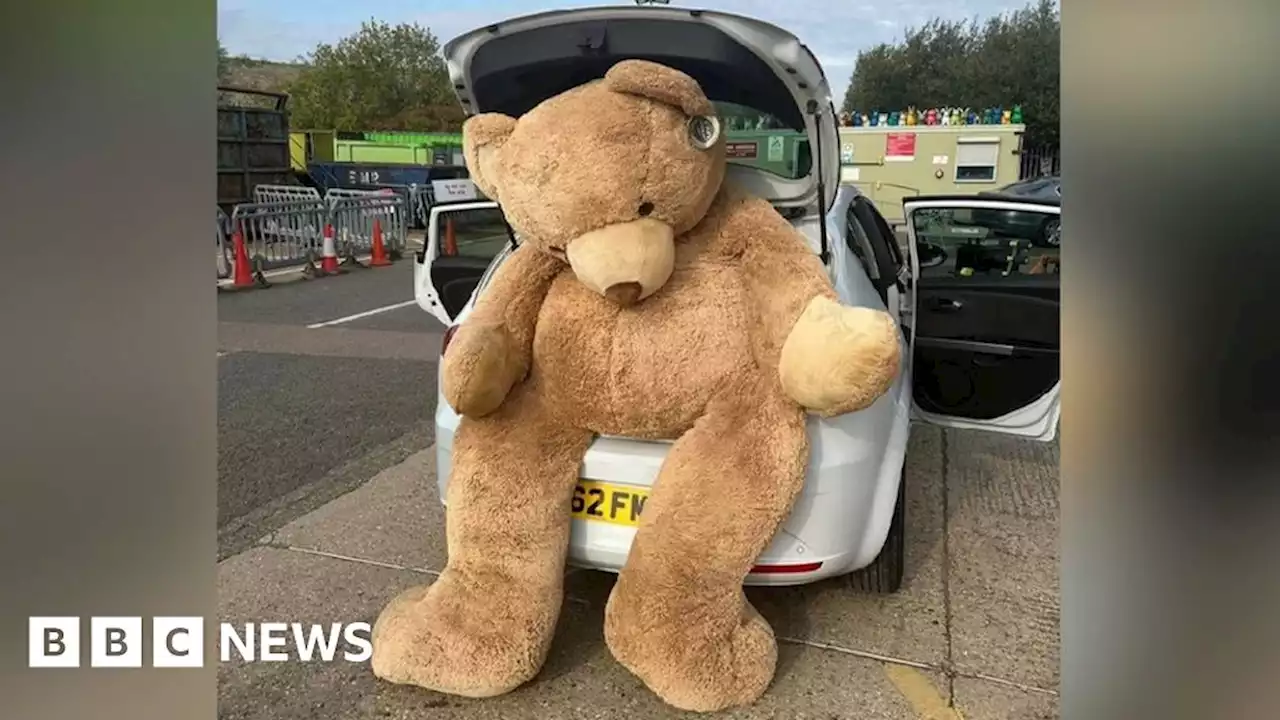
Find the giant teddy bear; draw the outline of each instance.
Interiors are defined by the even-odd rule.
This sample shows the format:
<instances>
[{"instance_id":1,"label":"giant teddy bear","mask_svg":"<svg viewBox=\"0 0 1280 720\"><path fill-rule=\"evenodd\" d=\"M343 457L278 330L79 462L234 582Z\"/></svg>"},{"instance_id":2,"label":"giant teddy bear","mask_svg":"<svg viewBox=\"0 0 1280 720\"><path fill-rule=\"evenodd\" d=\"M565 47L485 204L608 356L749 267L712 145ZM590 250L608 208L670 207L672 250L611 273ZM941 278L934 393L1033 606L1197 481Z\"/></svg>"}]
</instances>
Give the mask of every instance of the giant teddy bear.
<instances>
[{"instance_id":1,"label":"giant teddy bear","mask_svg":"<svg viewBox=\"0 0 1280 720\"><path fill-rule=\"evenodd\" d=\"M502 694L535 677L547 655L561 606L572 494L585 451L595 435L674 440L648 500L628 557L604 609L604 637L615 658L665 701L684 710L710 711L751 703L765 691L775 672L776 646L772 630L743 595L743 579L789 513L809 463L805 411L829 417L865 408L886 391L899 370L899 331L886 312L839 305L822 263L803 237L766 202L725 183L725 144L711 103L691 76L655 63L630 59L614 65L603 78L549 98L518 119L482 113L464 123L465 157L475 184L498 203L522 241L486 286L442 358L442 392L460 416L447 491L447 566L434 584L402 593L386 607L374 626L372 669L382 679L475 698Z\"/></svg>"}]
</instances>

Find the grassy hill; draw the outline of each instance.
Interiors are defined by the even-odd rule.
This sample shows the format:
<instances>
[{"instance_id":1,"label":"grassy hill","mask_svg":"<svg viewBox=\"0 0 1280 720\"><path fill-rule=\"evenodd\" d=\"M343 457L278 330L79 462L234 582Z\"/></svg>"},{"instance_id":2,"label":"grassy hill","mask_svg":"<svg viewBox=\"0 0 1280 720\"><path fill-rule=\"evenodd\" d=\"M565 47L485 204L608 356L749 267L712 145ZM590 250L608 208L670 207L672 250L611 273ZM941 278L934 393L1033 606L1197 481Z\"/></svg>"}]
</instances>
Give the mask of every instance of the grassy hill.
<instances>
[{"instance_id":1,"label":"grassy hill","mask_svg":"<svg viewBox=\"0 0 1280 720\"><path fill-rule=\"evenodd\" d=\"M227 74L221 79L220 84L276 92L287 92L289 87L296 79L304 67L302 63L290 63L261 60L245 57L232 57L227 59Z\"/></svg>"}]
</instances>

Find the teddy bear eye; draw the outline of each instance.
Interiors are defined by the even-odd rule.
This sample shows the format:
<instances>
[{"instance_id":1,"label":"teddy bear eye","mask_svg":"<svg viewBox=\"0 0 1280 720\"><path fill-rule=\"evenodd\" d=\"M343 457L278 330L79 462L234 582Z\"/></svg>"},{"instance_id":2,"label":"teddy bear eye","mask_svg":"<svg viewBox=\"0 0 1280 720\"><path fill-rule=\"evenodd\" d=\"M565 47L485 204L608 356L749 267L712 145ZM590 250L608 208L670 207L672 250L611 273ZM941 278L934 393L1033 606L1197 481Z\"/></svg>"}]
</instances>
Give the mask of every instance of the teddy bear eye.
<instances>
[{"instance_id":1,"label":"teddy bear eye","mask_svg":"<svg viewBox=\"0 0 1280 720\"><path fill-rule=\"evenodd\" d=\"M687 126L688 137L692 145L699 150L706 150L714 146L720 137L720 123L718 118L713 116L696 116L689 119Z\"/></svg>"}]
</instances>

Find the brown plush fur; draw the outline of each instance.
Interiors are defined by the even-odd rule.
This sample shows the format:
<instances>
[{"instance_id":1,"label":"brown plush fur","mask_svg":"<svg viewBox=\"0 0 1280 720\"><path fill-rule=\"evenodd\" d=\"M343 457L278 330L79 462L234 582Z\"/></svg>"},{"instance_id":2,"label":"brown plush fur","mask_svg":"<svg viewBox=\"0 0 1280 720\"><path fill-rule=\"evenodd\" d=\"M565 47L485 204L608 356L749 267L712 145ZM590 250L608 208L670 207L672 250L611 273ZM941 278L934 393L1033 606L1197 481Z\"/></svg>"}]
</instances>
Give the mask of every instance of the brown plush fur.
<instances>
[{"instance_id":1,"label":"brown plush fur","mask_svg":"<svg viewBox=\"0 0 1280 720\"><path fill-rule=\"evenodd\" d=\"M572 493L582 458L594 434L676 440L647 502L633 546L605 610L605 640L616 658L664 700L682 709L709 711L750 703L766 690L775 670L776 648L772 630L744 598L742 581L791 509L803 482L808 456L805 410L831 416L864 408L885 392L898 372L898 333L887 314L840 306L820 262L799 234L765 202L724 185L724 142L702 152L687 141L688 113L711 108L692 78L656 64L626 60L601 80L549 99L516 121L495 114L472 117L464 127L469 165L480 188L498 201L525 241L499 271L453 339L443 362L443 395L464 417L456 435L447 502L448 565L435 585L408 591L388 605L374 627L373 670L387 680L476 697L507 692L535 676L545 658L561 603Z\"/></svg>"}]
</instances>

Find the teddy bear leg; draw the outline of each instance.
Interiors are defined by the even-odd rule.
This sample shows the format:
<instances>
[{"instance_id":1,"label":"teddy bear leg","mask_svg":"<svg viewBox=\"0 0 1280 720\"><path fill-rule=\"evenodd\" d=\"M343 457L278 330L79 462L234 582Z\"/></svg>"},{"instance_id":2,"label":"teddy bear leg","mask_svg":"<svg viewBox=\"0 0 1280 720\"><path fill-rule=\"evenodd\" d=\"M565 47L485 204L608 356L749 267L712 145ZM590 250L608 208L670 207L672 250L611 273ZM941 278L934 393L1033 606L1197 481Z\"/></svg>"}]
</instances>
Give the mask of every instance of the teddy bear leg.
<instances>
[{"instance_id":1,"label":"teddy bear leg","mask_svg":"<svg viewBox=\"0 0 1280 720\"><path fill-rule=\"evenodd\" d=\"M591 433L551 421L533 389L519 386L495 414L479 419L464 418L455 437L452 468L447 490L446 530L449 559L440 577L428 587L412 588L391 601L376 621L372 634L372 670L380 679L468 697L488 697L511 691L536 675L546 657L560 610L573 488Z\"/></svg>"},{"instance_id":2,"label":"teddy bear leg","mask_svg":"<svg viewBox=\"0 0 1280 720\"><path fill-rule=\"evenodd\" d=\"M776 669L776 643L771 627L748 602L743 592L743 580L788 514L803 483L809 450L803 412L785 396L777 382L759 378L711 405L707 415L673 445L645 507L640 528L606 606L604 637L614 656L667 703L684 710L711 712L752 703L766 690Z\"/></svg>"}]
</instances>

